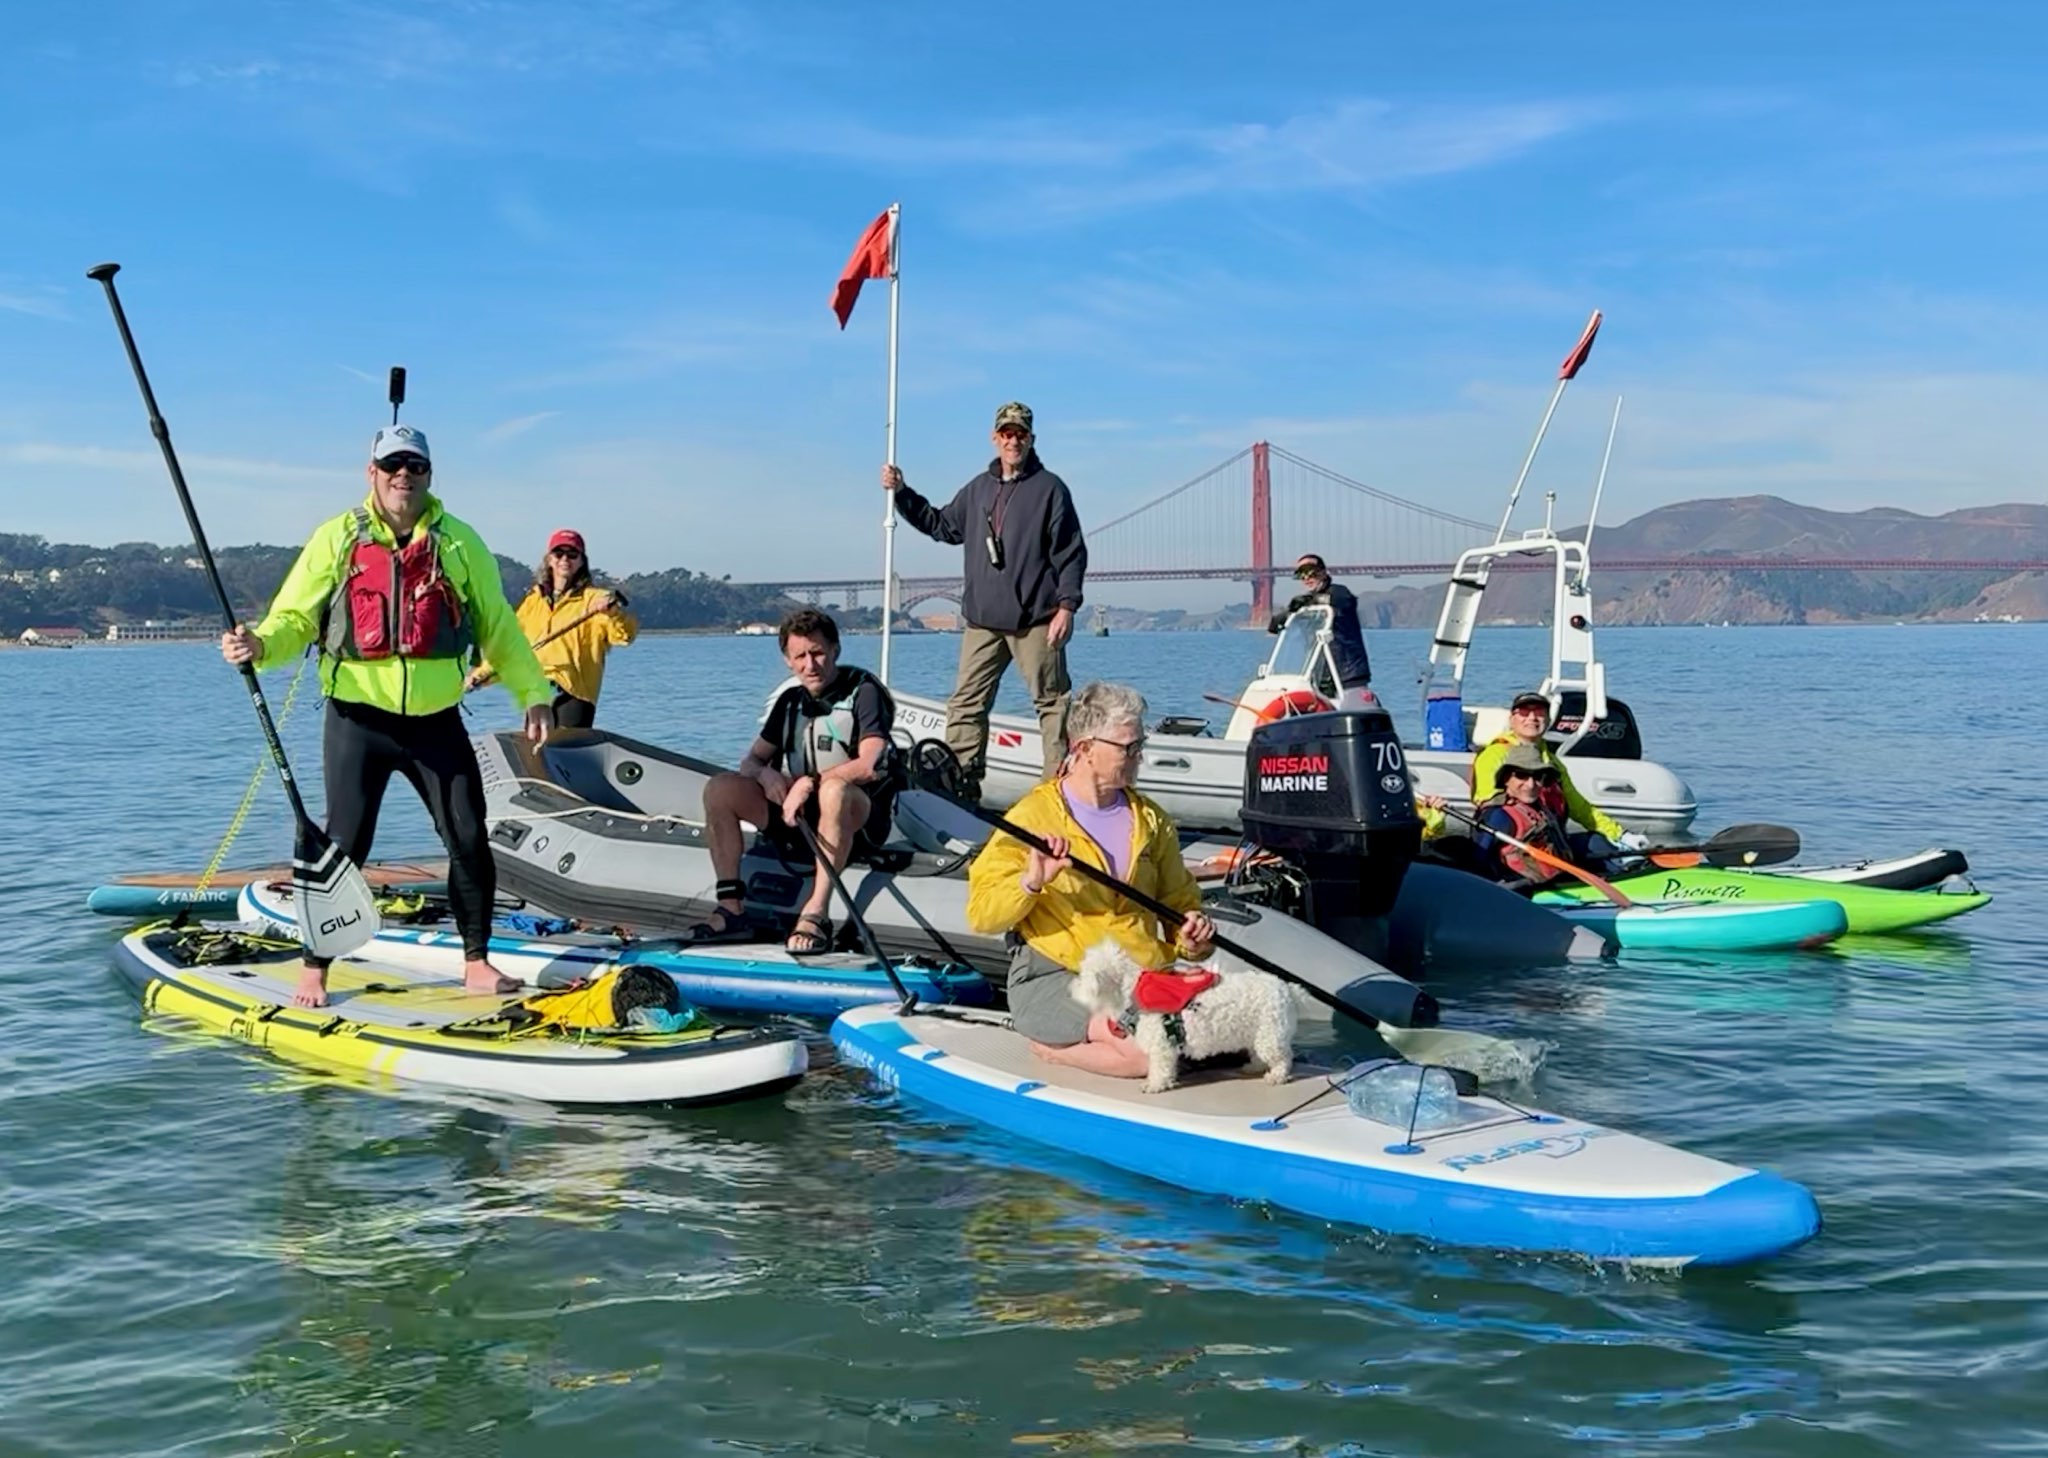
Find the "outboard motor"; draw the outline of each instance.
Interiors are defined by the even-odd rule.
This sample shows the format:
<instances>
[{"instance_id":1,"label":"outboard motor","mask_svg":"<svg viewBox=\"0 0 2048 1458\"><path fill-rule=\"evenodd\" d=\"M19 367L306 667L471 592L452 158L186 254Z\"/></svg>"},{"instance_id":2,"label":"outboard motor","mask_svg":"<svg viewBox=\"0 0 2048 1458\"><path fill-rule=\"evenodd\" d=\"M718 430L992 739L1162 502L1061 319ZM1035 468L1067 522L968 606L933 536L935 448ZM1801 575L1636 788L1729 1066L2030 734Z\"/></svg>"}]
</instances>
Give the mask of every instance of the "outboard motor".
<instances>
[{"instance_id":1,"label":"outboard motor","mask_svg":"<svg viewBox=\"0 0 2048 1458\"><path fill-rule=\"evenodd\" d=\"M1590 758L1642 759L1643 743L1638 725L1628 705L1611 695L1607 700L1608 715L1568 751L1572 758ZM1561 694L1557 719L1552 728L1553 736L1562 737L1576 731L1585 712L1586 696L1582 690L1566 690Z\"/></svg>"},{"instance_id":2,"label":"outboard motor","mask_svg":"<svg viewBox=\"0 0 2048 1458\"><path fill-rule=\"evenodd\" d=\"M1295 863L1306 881L1302 916L1322 931L1371 957L1383 954L1387 915L1420 845L1421 826L1401 745L1389 714L1382 709L1295 715L1256 727L1248 745L1241 819L1247 838Z\"/></svg>"}]
</instances>

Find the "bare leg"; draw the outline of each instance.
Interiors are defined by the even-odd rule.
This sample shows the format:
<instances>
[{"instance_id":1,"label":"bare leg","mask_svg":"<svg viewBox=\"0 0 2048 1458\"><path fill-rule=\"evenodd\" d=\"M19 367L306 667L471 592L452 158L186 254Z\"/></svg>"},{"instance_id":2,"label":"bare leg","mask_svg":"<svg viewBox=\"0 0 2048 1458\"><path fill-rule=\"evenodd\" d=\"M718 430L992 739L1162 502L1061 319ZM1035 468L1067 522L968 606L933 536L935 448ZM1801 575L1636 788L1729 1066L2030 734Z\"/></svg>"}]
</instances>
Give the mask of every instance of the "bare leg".
<instances>
[{"instance_id":1,"label":"bare leg","mask_svg":"<svg viewBox=\"0 0 2048 1458\"><path fill-rule=\"evenodd\" d=\"M829 912L832 890L831 878L827 871L828 859L831 872L843 871L848 861L854 838L866 821L870 808L869 798L862 788L842 780L822 779L816 792L819 810L817 833L820 854L816 861L811 891L800 911L800 915L821 915Z\"/></svg>"},{"instance_id":2,"label":"bare leg","mask_svg":"<svg viewBox=\"0 0 2048 1458\"><path fill-rule=\"evenodd\" d=\"M1048 1062L1077 1068L1104 1076L1122 1078L1145 1078L1149 1072L1148 1058L1135 1040L1116 1031L1114 1021L1105 1014L1098 1014L1089 1021L1087 1041L1059 1047L1032 1042L1030 1046L1036 1056Z\"/></svg>"},{"instance_id":3,"label":"bare leg","mask_svg":"<svg viewBox=\"0 0 2048 1458\"><path fill-rule=\"evenodd\" d=\"M299 982L293 997L294 1005L312 1008L324 1007L327 1003L325 984L326 970L324 965L309 964L302 966Z\"/></svg>"},{"instance_id":4,"label":"bare leg","mask_svg":"<svg viewBox=\"0 0 2048 1458\"><path fill-rule=\"evenodd\" d=\"M729 771L715 776L706 785L703 798L706 833L715 876L723 882L737 879L745 847L742 821L765 828L777 812L769 805L765 793L757 780ZM721 897L717 904L735 921L743 914L744 902L737 897Z\"/></svg>"}]
</instances>

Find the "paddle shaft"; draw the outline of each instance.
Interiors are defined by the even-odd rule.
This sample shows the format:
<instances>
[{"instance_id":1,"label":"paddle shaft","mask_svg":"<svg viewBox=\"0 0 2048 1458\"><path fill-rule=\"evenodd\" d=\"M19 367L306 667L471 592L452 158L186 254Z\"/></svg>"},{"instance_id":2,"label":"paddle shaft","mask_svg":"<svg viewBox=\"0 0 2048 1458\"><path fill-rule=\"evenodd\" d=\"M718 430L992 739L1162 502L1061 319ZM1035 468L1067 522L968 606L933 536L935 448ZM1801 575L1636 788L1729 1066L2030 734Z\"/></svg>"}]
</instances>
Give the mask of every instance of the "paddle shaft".
<instances>
[{"instance_id":1,"label":"paddle shaft","mask_svg":"<svg viewBox=\"0 0 2048 1458\"><path fill-rule=\"evenodd\" d=\"M1444 813L1483 833L1512 846L1539 861L1571 875L1592 887L1622 910L1631 909L1634 903L1608 881L1568 860L1554 855L1493 827L1484 825L1476 818L1445 806Z\"/></svg>"},{"instance_id":2,"label":"paddle shaft","mask_svg":"<svg viewBox=\"0 0 2048 1458\"><path fill-rule=\"evenodd\" d=\"M1217 932L1211 937L1214 944L1248 963L1300 988L1318 1002L1355 1019L1370 1029L1381 1028L1380 1020L1346 1002L1281 965ZM1080 858L1069 858L1069 867L1087 879L1115 892L1177 928L1187 915ZM1048 856L1055 854L1047 842L996 813L978 805L939 796L978 819Z\"/></svg>"},{"instance_id":3,"label":"paddle shaft","mask_svg":"<svg viewBox=\"0 0 2048 1458\"><path fill-rule=\"evenodd\" d=\"M614 594L614 601L603 608L591 608L567 624L548 633L530 645L535 650L554 641L594 618L618 605L618 599ZM483 687L496 677L495 672L486 668L480 674L475 684L468 691Z\"/></svg>"},{"instance_id":4,"label":"paddle shaft","mask_svg":"<svg viewBox=\"0 0 2048 1458\"><path fill-rule=\"evenodd\" d=\"M846 904L849 916L860 933L871 955L882 967L891 985L901 1000L900 1011L907 1013L916 1007L916 999L906 988L890 960L883 951L871 927L828 856L824 853L813 827L799 815L796 822L817 862L825 871L834 889Z\"/></svg>"},{"instance_id":5,"label":"paddle shaft","mask_svg":"<svg viewBox=\"0 0 2048 1458\"><path fill-rule=\"evenodd\" d=\"M226 629L232 631L239 625L200 521L172 443L168 427L158 407L113 280L120 265L108 263L89 270L88 276L101 282L148 414L150 429L159 444L205 572L220 607ZM302 832L313 827L258 680L254 662L238 665L272 758Z\"/></svg>"}]
</instances>

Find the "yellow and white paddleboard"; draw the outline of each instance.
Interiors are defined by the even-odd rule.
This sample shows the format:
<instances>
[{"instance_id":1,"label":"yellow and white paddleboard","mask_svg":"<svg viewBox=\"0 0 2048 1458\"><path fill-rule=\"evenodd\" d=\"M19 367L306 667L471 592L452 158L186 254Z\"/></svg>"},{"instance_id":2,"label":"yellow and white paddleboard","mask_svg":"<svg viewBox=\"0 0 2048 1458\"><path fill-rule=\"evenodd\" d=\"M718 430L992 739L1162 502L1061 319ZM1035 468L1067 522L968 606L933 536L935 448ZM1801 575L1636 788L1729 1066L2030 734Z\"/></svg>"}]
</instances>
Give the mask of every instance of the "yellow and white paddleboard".
<instances>
[{"instance_id":1,"label":"yellow and white paddleboard","mask_svg":"<svg viewBox=\"0 0 2048 1458\"><path fill-rule=\"evenodd\" d=\"M491 1027L492 1018L534 990L505 995L471 993L454 977L380 964L374 957L341 959L328 970L328 1007L312 1009L292 1005L302 958L297 945L225 929L158 927L133 931L117 945L117 965L140 993L146 1012L180 1018L297 1064L354 1076L372 1084L406 1083L572 1104L691 1104L720 1102L778 1091L801 1078L809 1059L802 1040L783 1032L702 1024L674 1033L599 1032L508 1035Z\"/></svg>"}]
</instances>

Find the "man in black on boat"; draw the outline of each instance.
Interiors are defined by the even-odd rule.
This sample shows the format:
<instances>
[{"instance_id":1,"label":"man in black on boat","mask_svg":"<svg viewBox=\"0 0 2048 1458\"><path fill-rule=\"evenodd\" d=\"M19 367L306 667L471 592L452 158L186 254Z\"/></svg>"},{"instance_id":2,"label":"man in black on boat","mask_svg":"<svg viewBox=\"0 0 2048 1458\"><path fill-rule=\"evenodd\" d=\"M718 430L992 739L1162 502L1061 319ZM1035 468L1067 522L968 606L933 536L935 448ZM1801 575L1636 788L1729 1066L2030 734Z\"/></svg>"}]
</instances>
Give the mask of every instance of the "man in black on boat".
<instances>
[{"instance_id":1,"label":"man in black on boat","mask_svg":"<svg viewBox=\"0 0 2048 1458\"><path fill-rule=\"evenodd\" d=\"M1370 686L1371 672L1360 623L1357 597L1346 587L1333 581L1322 556L1307 552L1298 559L1292 575L1307 589L1292 599L1283 610L1273 615L1269 623L1269 633L1279 634L1292 614L1311 605L1328 605L1332 611L1330 652L1342 684L1332 686L1332 698L1337 688L1364 691Z\"/></svg>"},{"instance_id":2,"label":"man in black on boat","mask_svg":"<svg viewBox=\"0 0 2048 1458\"><path fill-rule=\"evenodd\" d=\"M1088 550L1067 483L1044 466L1035 448L1034 417L1028 406L1012 400L997 409L992 435L996 456L945 505L935 505L906 484L902 472L892 463L881 467L882 488L894 493L897 512L912 528L945 544L965 544L961 640L955 688L948 702L945 738L964 770L966 798L978 800L985 767L990 714L1004 669L1015 660L1041 722L1043 779L1055 779L1068 754L1067 722L1071 689L1065 651L1083 595Z\"/></svg>"},{"instance_id":3,"label":"man in black on boat","mask_svg":"<svg viewBox=\"0 0 2048 1458\"><path fill-rule=\"evenodd\" d=\"M745 846L743 822L773 833L779 826L794 828L800 816L815 827L821 857L829 857L832 871L843 870L858 839L873 847L886 838L894 789L887 770L895 706L882 682L864 669L840 663L840 633L832 617L815 609L799 609L781 622L778 641L794 681L777 697L739 769L712 777L703 795L707 839L715 873L717 907L686 939L699 943L749 941L754 934L744 909L745 885L738 877ZM828 911L833 884L820 857L808 897L784 946L793 955L819 955L832 949L834 929Z\"/></svg>"}]
</instances>

